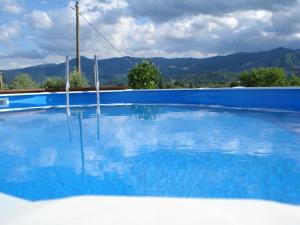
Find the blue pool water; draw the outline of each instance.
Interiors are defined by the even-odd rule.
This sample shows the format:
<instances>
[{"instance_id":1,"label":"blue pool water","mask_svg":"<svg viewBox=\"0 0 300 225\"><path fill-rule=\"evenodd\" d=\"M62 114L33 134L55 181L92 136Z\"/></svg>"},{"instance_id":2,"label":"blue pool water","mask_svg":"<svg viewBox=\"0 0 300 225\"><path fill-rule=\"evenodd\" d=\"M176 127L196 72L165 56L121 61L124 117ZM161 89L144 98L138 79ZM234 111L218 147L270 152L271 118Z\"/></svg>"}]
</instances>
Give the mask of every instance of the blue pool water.
<instances>
[{"instance_id":1,"label":"blue pool water","mask_svg":"<svg viewBox=\"0 0 300 225\"><path fill-rule=\"evenodd\" d=\"M198 106L154 105L129 105L127 106L101 106L101 114L97 116L95 108L71 108L71 117L67 116L65 109L45 109L0 113L0 192L34 201L82 195L156 196L206 198L233 198L270 200L300 205L300 113L239 110L220 108L207 108Z\"/></svg>"}]
</instances>

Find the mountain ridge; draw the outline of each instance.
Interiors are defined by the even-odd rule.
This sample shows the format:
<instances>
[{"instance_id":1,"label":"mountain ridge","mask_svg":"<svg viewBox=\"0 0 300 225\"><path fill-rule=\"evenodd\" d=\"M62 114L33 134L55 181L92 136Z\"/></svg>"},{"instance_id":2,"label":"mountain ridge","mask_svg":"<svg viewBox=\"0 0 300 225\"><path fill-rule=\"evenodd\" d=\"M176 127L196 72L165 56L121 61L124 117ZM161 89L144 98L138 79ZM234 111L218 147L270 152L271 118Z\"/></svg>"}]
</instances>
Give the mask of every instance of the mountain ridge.
<instances>
[{"instance_id":1,"label":"mountain ridge","mask_svg":"<svg viewBox=\"0 0 300 225\"><path fill-rule=\"evenodd\" d=\"M236 73L256 67L282 67L289 73L300 74L300 49L291 49L280 47L266 51L252 52L245 52L235 53L223 56L215 56L207 58L169 58L159 57L145 58L156 64L161 71L164 77L176 77L194 75L198 75L202 73L213 72L223 72ZM102 83L107 83L118 80L126 79L126 75L129 69L133 67L134 64L141 62L144 58L140 58L127 56L99 60L99 67ZM7 83L11 83L15 76L21 73L27 73L31 75L34 81L41 83L48 77L55 76L65 77L65 67L64 63L50 63L18 69L7 70L3 70L4 74L4 81ZM87 77L91 84L93 81L93 60L82 56L81 59L81 67L83 72ZM76 59L70 59L70 68L75 68Z\"/></svg>"}]
</instances>

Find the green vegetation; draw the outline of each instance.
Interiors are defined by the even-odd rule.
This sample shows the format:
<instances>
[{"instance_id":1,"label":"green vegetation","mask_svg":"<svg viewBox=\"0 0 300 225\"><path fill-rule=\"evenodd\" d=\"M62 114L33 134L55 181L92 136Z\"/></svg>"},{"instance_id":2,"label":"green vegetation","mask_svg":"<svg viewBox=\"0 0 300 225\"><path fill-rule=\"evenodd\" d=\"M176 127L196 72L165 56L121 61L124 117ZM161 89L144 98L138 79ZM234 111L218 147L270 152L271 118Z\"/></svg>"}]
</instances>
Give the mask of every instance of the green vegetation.
<instances>
[{"instance_id":1,"label":"green vegetation","mask_svg":"<svg viewBox=\"0 0 300 225\"><path fill-rule=\"evenodd\" d=\"M152 89L159 88L159 87L161 83L161 74L159 70L152 62L148 61L143 61L143 62L134 66L128 73L128 84L131 88L138 89Z\"/></svg>"},{"instance_id":2,"label":"green vegetation","mask_svg":"<svg viewBox=\"0 0 300 225\"><path fill-rule=\"evenodd\" d=\"M300 77L298 77L294 75L292 75L288 80L289 85L292 86L300 86Z\"/></svg>"},{"instance_id":3,"label":"green vegetation","mask_svg":"<svg viewBox=\"0 0 300 225\"><path fill-rule=\"evenodd\" d=\"M242 72L240 75L240 79L241 83L242 86L251 87L262 87L281 86L287 86L288 83L287 80L286 74L284 70L285 69L273 67L271 68L266 68L260 67L262 68L255 68L249 71Z\"/></svg>"},{"instance_id":4,"label":"green vegetation","mask_svg":"<svg viewBox=\"0 0 300 225\"><path fill-rule=\"evenodd\" d=\"M63 78L57 77L51 77L47 78L45 82L43 84L43 88L50 89L57 89L64 88L65 86L65 80Z\"/></svg>"},{"instance_id":5,"label":"green vegetation","mask_svg":"<svg viewBox=\"0 0 300 225\"><path fill-rule=\"evenodd\" d=\"M36 88L37 86L36 84L28 74L18 74L15 78L12 83L13 89L23 89Z\"/></svg>"},{"instance_id":6,"label":"green vegetation","mask_svg":"<svg viewBox=\"0 0 300 225\"><path fill-rule=\"evenodd\" d=\"M248 87L271 87L296 86L300 86L300 77L295 75L289 76L286 73L283 68L278 68L274 67L270 68L266 68L260 67L262 68L255 68L249 71L245 71L240 74L240 85Z\"/></svg>"},{"instance_id":7,"label":"green vegetation","mask_svg":"<svg viewBox=\"0 0 300 225\"><path fill-rule=\"evenodd\" d=\"M239 77L239 73L234 73L226 72L220 71L222 72L205 72L198 74L182 76L164 77L162 81L163 87L164 88L191 88L212 87L228 87L234 82L238 82Z\"/></svg>"},{"instance_id":8,"label":"green vegetation","mask_svg":"<svg viewBox=\"0 0 300 225\"><path fill-rule=\"evenodd\" d=\"M127 78L125 74L119 74L116 79L112 79L109 73L102 77L102 85L113 86L129 86L136 89L173 88L195 88L208 87L212 88L241 86L250 87L299 86L300 88L300 76L291 72L286 72L283 68L273 67L270 68L266 67L254 68L240 73L223 71L211 72L201 72L196 74L186 75L177 75L165 72L163 78L158 68L151 62L145 60L143 62L133 67L128 73ZM21 73L16 76L15 79L10 82L3 85L3 89L26 89L39 87L49 89L61 89L65 88L65 80L59 76L53 76L47 78L43 77L44 81L38 84L33 81L34 75L33 77L27 74ZM88 81L84 75L74 70L71 75L70 82L72 88L81 88L88 87Z\"/></svg>"},{"instance_id":9,"label":"green vegetation","mask_svg":"<svg viewBox=\"0 0 300 225\"><path fill-rule=\"evenodd\" d=\"M76 70L73 70L73 71L70 77L70 84L71 88L81 88L88 87L88 83L86 77L81 73Z\"/></svg>"}]
</instances>

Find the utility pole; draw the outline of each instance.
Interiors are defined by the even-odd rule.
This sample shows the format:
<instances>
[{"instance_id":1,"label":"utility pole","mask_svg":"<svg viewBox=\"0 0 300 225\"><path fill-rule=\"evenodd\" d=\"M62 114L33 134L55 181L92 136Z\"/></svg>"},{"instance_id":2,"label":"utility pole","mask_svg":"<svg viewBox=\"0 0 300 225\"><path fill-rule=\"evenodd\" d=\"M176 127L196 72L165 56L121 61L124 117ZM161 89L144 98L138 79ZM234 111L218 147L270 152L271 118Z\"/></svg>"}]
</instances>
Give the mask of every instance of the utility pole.
<instances>
[{"instance_id":1,"label":"utility pole","mask_svg":"<svg viewBox=\"0 0 300 225\"><path fill-rule=\"evenodd\" d=\"M75 6L76 12L76 50L77 66L77 72L81 73L80 58L80 39L79 22L79 2L77 1Z\"/></svg>"}]
</instances>

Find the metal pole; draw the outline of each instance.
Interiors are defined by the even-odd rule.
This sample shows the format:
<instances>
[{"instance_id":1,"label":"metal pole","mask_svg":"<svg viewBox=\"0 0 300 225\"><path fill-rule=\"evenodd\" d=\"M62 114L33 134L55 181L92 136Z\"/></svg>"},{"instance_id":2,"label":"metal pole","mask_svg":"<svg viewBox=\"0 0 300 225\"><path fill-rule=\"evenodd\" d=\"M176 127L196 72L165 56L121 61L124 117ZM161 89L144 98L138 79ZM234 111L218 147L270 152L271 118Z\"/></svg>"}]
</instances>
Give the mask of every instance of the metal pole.
<instances>
[{"instance_id":1,"label":"metal pole","mask_svg":"<svg viewBox=\"0 0 300 225\"><path fill-rule=\"evenodd\" d=\"M70 114L70 106L69 95L70 83L70 79L69 74L70 76L69 69L69 58L70 57L66 56L66 60L65 71L66 75L65 73L66 79L66 105L68 117Z\"/></svg>"},{"instance_id":2,"label":"metal pole","mask_svg":"<svg viewBox=\"0 0 300 225\"><path fill-rule=\"evenodd\" d=\"M0 90L3 90L3 77L1 71L0 74Z\"/></svg>"},{"instance_id":3,"label":"metal pole","mask_svg":"<svg viewBox=\"0 0 300 225\"><path fill-rule=\"evenodd\" d=\"M95 54L94 61L94 74L95 84L97 99L97 113L100 113L100 85L99 78L98 63L97 57Z\"/></svg>"},{"instance_id":4,"label":"metal pole","mask_svg":"<svg viewBox=\"0 0 300 225\"><path fill-rule=\"evenodd\" d=\"M100 86L99 78L98 63L97 57L95 54L94 61L94 72L95 86L96 90L97 106L96 110L97 124L97 140L100 140L100 92L99 94Z\"/></svg>"},{"instance_id":5,"label":"metal pole","mask_svg":"<svg viewBox=\"0 0 300 225\"><path fill-rule=\"evenodd\" d=\"M79 2L77 1L75 6L76 12L76 49L77 65L77 72L79 73L81 72L80 57L80 32L79 27L80 29L79 18Z\"/></svg>"}]
</instances>

